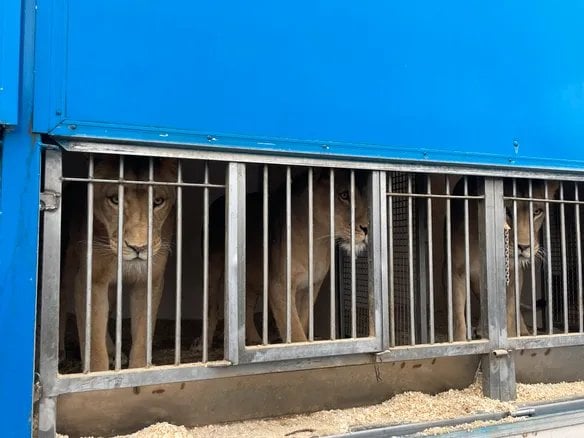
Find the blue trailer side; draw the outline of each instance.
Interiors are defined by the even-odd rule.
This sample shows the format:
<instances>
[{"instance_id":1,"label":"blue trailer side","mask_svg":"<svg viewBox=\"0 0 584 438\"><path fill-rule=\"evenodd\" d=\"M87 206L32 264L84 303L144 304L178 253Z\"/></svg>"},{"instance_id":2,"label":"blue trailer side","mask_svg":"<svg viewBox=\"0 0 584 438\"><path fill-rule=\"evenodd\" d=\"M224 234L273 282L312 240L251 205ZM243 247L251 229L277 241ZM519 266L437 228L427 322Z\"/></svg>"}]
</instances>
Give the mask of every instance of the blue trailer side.
<instances>
[{"instance_id":1,"label":"blue trailer side","mask_svg":"<svg viewBox=\"0 0 584 438\"><path fill-rule=\"evenodd\" d=\"M35 6L35 0L25 0L21 2L8 0L0 9L7 8L16 14L11 17L15 20L8 28L2 28L1 32L16 32L19 43L19 53L22 58L21 64L11 65L16 71L20 84L16 90L10 90L11 95L18 96L18 124L5 127L1 140L0 225L0 339L0 357L3 365L0 374L0 403L2 407L3 435L9 437L23 437L31 435L34 376L34 360L39 222L39 195L41 152L37 136L31 133L32 115ZM10 82L14 86L19 82ZM17 120L10 116L9 120Z\"/></svg>"}]
</instances>

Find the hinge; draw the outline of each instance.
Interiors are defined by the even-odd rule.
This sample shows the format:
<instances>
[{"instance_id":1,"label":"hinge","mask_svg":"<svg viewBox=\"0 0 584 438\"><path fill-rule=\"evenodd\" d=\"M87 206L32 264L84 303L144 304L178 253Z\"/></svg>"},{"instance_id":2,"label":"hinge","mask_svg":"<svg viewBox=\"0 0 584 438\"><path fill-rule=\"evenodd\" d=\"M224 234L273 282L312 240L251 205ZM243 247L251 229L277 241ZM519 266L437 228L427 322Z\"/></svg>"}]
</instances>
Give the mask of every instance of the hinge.
<instances>
[{"instance_id":1,"label":"hinge","mask_svg":"<svg viewBox=\"0 0 584 438\"><path fill-rule=\"evenodd\" d=\"M53 211L59 209L60 199L61 194L56 192L50 191L44 191L46 192L41 192L40 197L40 211Z\"/></svg>"},{"instance_id":2,"label":"hinge","mask_svg":"<svg viewBox=\"0 0 584 438\"><path fill-rule=\"evenodd\" d=\"M33 401L35 403L39 401L42 395L42 386L39 380L36 380L34 384Z\"/></svg>"}]
</instances>

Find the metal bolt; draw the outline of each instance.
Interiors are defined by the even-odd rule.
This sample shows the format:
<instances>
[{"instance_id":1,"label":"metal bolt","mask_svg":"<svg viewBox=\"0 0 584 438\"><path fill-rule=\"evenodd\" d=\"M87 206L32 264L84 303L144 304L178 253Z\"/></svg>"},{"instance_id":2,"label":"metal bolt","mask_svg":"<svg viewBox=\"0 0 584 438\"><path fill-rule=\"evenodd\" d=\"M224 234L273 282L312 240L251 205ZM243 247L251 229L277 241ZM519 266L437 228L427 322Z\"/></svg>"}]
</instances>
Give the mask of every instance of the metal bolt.
<instances>
[{"instance_id":1,"label":"metal bolt","mask_svg":"<svg viewBox=\"0 0 584 438\"><path fill-rule=\"evenodd\" d=\"M323 144L322 147L322 149L327 150L331 149L330 148L330 146L326 144Z\"/></svg>"},{"instance_id":2,"label":"metal bolt","mask_svg":"<svg viewBox=\"0 0 584 438\"><path fill-rule=\"evenodd\" d=\"M72 124L67 127L71 130L75 130L77 129L77 125L73 124Z\"/></svg>"},{"instance_id":3,"label":"metal bolt","mask_svg":"<svg viewBox=\"0 0 584 438\"><path fill-rule=\"evenodd\" d=\"M212 142L216 141L216 137L209 135L208 134L207 139L208 141Z\"/></svg>"}]
</instances>

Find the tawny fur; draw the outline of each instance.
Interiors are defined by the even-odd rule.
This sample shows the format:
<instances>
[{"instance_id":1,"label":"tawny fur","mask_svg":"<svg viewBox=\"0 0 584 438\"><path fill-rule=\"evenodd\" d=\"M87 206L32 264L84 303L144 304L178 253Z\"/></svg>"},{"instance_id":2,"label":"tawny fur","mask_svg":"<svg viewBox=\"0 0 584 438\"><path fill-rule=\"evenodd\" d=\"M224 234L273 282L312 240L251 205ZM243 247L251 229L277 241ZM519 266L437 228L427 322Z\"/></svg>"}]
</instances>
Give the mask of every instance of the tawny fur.
<instances>
[{"instance_id":1,"label":"tawny fur","mask_svg":"<svg viewBox=\"0 0 584 438\"><path fill-rule=\"evenodd\" d=\"M115 349L107 329L110 309L116 300L118 228L118 184L94 183L94 220L92 253L93 257L91 285L91 320L90 371L103 371L108 369ZM130 309L132 342L129 360L129 368L146 366L147 296L148 193L147 185L125 184L124 189L124 200L122 272L123 294L130 294ZM78 208L71 219L70 236L65 256L63 272L62 297L70 293L74 294L75 309L81 356L84 362L86 308L86 265L87 227L86 190L84 185L76 200L82 208ZM176 192L173 186L155 186L153 190L152 265L152 334L154 330L164 283L164 273L171 245L174 227ZM145 181L149 176L149 159L125 157L125 179ZM118 180L119 171L118 160L110 157L96 161L94 173L95 178ZM176 181L176 160L156 159L154 166L154 180L167 182ZM64 317L60 325L62 346L64 335Z\"/></svg>"},{"instance_id":2,"label":"tawny fur","mask_svg":"<svg viewBox=\"0 0 584 438\"><path fill-rule=\"evenodd\" d=\"M509 233L510 258L509 256L510 281L506 288L507 316L507 332L510 337L517 336L515 313L515 268L514 253L518 250L518 292L522 290L525 269L529 266L532 250L536 256L541 250L539 233L545 220L545 202L533 201L533 225L534 233L533 248L530 242L530 212L528 202L517 201L516 233L518 242L514 242L514 225L512 201L506 201L507 214L506 223L510 228ZM463 341L467 339L467 326L470 322L466 321L465 250L464 215L464 200L457 199L452 201L451 231L452 235L452 288L454 327L454 341ZM480 287L481 261L484 256L478 241L478 210L476 202L469 201L469 241L470 283L472 295L478 298ZM543 199L545 194L544 182L535 180L532 184L533 198ZM516 184L517 197L528 197L528 181L519 179ZM478 194L478 180L474 177L468 177L469 195ZM548 197L553 198L559 186L558 182L551 180L548 184ZM457 195L464 195L464 180L462 177L452 192ZM512 180L505 180L504 189L505 196L512 196ZM528 335L529 331L520 312L520 335ZM479 321L479 331L482 326Z\"/></svg>"},{"instance_id":3,"label":"tawny fur","mask_svg":"<svg viewBox=\"0 0 584 438\"><path fill-rule=\"evenodd\" d=\"M291 204L291 342L307 341L309 319L308 264L308 194L306 180L307 174L296 177L292 187ZM269 208L269 262L268 281L269 305L281 338L285 340L287 332L286 283L286 244L285 193L282 188L275 193L270 193ZM263 240L262 194L256 193L247 196L246 265L246 336L248 345L262 344L262 340L255 325L253 316L256 304L263 292ZM316 301L321 286L330 269L330 218L329 169L314 171L313 184L313 237L314 264L313 269L313 300ZM224 275L224 198L219 198L211 207L211 236L219 237L210 241L209 310L208 345L212 342L218 318L223 315ZM351 228L350 205L350 172L345 170L336 170L334 176L335 183L334 194L334 238L344 250L350 251ZM357 254L363 250L367 243L368 212L366 199L356 185L355 190L355 249ZM201 348L200 339L195 346Z\"/></svg>"}]
</instances>

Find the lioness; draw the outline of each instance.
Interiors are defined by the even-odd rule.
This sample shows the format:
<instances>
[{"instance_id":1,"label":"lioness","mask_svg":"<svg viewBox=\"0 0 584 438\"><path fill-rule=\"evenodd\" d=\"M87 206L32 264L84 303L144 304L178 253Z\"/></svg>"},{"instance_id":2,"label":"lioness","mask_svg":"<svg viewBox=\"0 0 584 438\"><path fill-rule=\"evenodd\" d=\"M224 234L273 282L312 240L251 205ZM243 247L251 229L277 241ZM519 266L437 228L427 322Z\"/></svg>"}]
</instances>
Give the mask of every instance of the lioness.
<instances>
[{"instance_id":1,"label":"lioness","mask_svg":"<svg viewBox=\"0 0 584 438\"><path fill-rule=\"evenodd\" d=\"M506 289L507 313L507 331L509 336L516 336L515 309L515 251L518 251L518 292L522 290L525 269L529 266L533 250L536 257L540 252L540 231L545 219L545 202L533 201L533 227L534 233L533 248L530 242L530 211L528 202L517 201L516 225L517 242L514 241L513 201L506 201L506 225L509 229L509 283ZM451 221L452 243L452 280L454 323L454 341L466 341L467 323L465 313L466 298L465 275L464 199L454 199L451 204L452 212ZM478 240L478 210L469 200L469 251L471 291L475 297L479 296L481 265L481 253ZM529 198L529 184L527 180L516 179L516 197ZM545 195L545 186L543 181L532 180L532 198L543 199ZM478 195L478 178L468 177L468 195ZM511 179L504 179L504 196L513 196L513 183ZM559 186L558 181L549 181L548 186L548 196L552 199ZM452 193L458 195L464 195L464 178L460 178ZM520 334L525 335L530 333L520 313Z\"/></svg>"},{"instance_id":2,"label":"lioness","mask_svg":"<svg viewBox=\"0 0 584 438\"><path fill-rule=\"evenodd\" d=\"M94 183L94 203L91 292L91 320L90 371L109 370L109 356L113 355L114 346L107 329L110 306L115 303L117 276L118 210L119 204L117 184L103 183ZM129 360L129 368L146 366L146 322L148 235L148 190L147 185L124 184L124 194L122 262L122 282L125 293L130 293L130 306L132 343ZM81 357L84 362L86 306L86 274L87 220L85 191L78 201L81 207L77 209L76 219L71 221L70 239L66 252L64 264L63 295L73 289L78 333L80 342ZM152 255L152 334L154 330L157 312L163 288L165 267L170 249L174 226L176 191L172 186L154 186L153 191ZM135 157L125 157L124 162L124 179L144 181L149 179L149 166L147 158ZM175 160L165 159L154 159L154 181L176 182L177 169ZM117 180L119 173L118 159L108 157L101 159L96 158L94 173L95 178Z\"/></svg>"},{"instance_id":3,"label":"lioness","mask_svg":"<svg viewBox=\"0 0 584 438\"><path fill-rule=\"evenodd\" d=\"M308 268L308 202L307 177L304 173L293 180L291 194L291 342L307 341L309 317ZM268 276L269 304L281 338L286 340L286 206L284 186L269 196L269 241L268 245L269 263ZM263 221L262 210L263 194L253 193L246 196L246 335L248 344L261 344L262 340L255 325L253 317L256 303L263 290ZM313 197L313 258L314 262L313 271L314 301L316 300L323 281L330 269L330 219L329 169L314 170ZM210 211L210 222L215 227L210 233L209 315L208 346L212 342L218 318L223 312L222 306L224 290L225 199L220 197L212 205ZM346 170L336 170L334 174L334 210L335 216L334 237L347 252L351 250L350 172ZM355 254L359 254L367 245L368 211L367 202L355 184Z\"/></svg>"}]
</instances>

